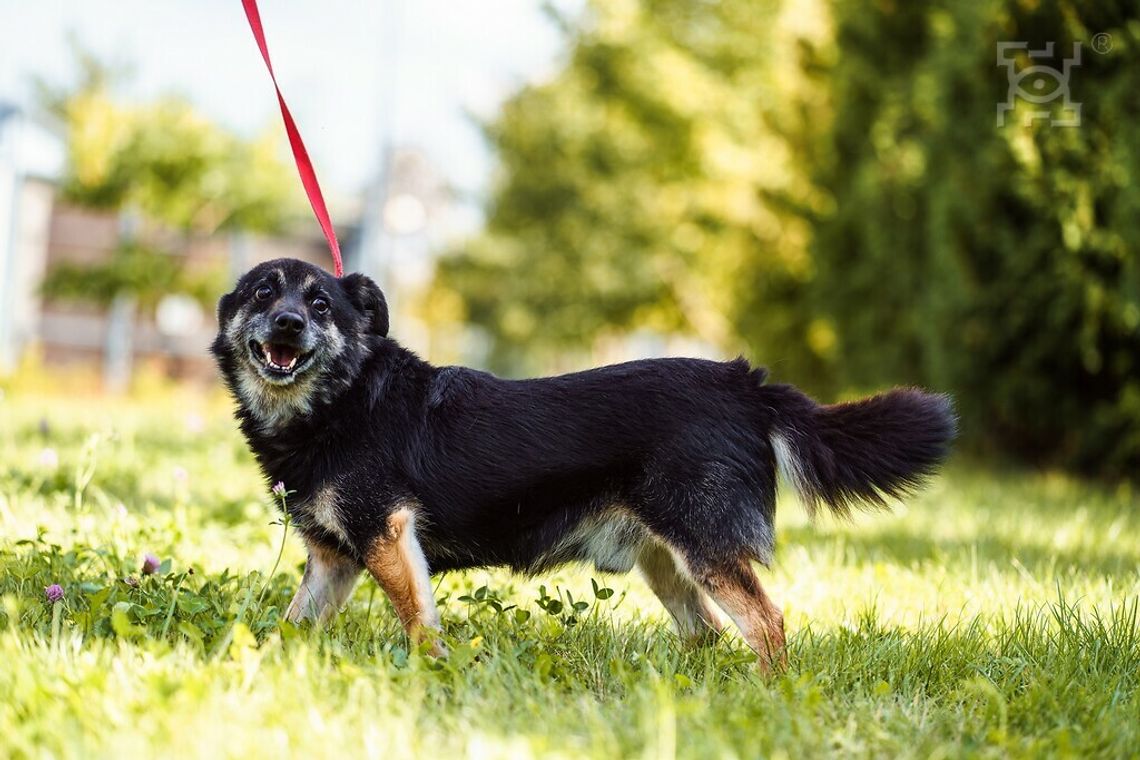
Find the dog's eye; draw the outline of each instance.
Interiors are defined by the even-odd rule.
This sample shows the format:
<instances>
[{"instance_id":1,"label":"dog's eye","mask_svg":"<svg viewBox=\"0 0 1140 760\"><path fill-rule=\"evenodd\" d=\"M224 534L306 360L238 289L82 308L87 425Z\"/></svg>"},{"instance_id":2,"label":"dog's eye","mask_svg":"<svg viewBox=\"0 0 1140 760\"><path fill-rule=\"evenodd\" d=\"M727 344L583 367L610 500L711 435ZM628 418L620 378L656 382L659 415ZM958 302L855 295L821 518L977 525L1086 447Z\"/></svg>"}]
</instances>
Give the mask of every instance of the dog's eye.
<instances>
[{"instance_id":1,"label":"dog's eye","mask_svg":"<svg viewBox=\"0 0 1140 760\"><path fill-rule=\"evenodd\" d=\"M324 314L328 312L330 307L328 301L322 297L317 297L312 302L312 307L318 314Z\"/></svg>"},{"instance_id":2,"label":"dog's eye","mask_svg":"<svg viewBox=\"0 0 1140 760\"><path fill-rule=\"evenodd\" d=\"M255 298L259 301L266 301L272 296L273 290L268 286L262 286L255 291Z\"/></svg>"}]
</instances>

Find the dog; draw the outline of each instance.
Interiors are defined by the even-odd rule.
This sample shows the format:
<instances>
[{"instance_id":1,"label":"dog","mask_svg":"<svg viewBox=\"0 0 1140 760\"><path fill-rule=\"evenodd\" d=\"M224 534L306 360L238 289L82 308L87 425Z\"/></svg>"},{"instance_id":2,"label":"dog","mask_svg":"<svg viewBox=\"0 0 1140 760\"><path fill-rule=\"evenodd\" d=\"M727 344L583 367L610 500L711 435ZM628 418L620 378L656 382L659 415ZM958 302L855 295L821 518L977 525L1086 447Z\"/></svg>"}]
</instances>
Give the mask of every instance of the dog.
<instances>
[{"instance_id":1,"label":"dog","mask_svg":"<svg viewBox=\"0 0 1140 760\"><path fill-rule=\"evenodd\" d=\"M686 639L714 638L723 629L715 607L729 615L765 670L785 661L784 616L762 587L752 565L772 561L778 470L795 487L812 515L822 506L843 517L857 507L876 508L910 493L943 462L957 427L949 398L913 389L898 389L853 403L820 405L790 385L766 383L766 373L741 358L728 362L675 358L636 361L553 377L512 381L470 368L431 365L389 337L389 313L381 288L361 273L336 278L315 266L283 258L255 266L218 302L219 331L211 349L236 404L236 417L268 483L284 482L291 493L286 507L309 552L303 577L285 618L325 622L342 607L364 568L387 594L408 635L436 654L445 654L430 574L476 567L503 566L532 575L569 562L592 562L599 571L624 574L637 566Z\"/></svg>"}]
</instances>

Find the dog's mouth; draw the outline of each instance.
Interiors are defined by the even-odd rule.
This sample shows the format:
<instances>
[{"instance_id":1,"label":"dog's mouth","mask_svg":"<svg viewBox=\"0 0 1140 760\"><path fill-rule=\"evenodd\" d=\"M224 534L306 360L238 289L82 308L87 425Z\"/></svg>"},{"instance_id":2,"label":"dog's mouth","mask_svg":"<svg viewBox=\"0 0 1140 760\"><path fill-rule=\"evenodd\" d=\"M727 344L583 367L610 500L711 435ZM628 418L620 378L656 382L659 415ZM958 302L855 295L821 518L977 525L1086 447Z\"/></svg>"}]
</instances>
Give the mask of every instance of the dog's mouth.
<instances>
[{"instance_id":1,"label":"dog's mouth","mask_svg":"<svg viewBox=\"0 0 1140 760\"><path fill-rule=\"evenodd\" d=\"M252 356L271 377L282 378L292 377L305 367L311 358L312 353L305 353L298 347L283 343L273 342L260 343L251 339L249 346Z\"/></svg>"}]
</instances>

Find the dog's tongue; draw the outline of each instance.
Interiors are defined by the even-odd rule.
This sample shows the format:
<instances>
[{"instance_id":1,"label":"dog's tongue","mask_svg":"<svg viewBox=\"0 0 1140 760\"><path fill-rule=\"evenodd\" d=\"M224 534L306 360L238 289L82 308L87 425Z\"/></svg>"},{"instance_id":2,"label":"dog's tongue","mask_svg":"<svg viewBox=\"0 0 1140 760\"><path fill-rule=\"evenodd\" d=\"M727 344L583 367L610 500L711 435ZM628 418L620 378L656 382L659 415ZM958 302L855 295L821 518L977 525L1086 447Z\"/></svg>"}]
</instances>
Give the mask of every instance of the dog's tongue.
<instances>
[{"instance_id":1,"label":"dog's tongue","mask_svg":"<svg viewBox=\"0 0 1140 760\"><path fill-rule=\"evenodd\" d=\"M286 345L269 343L268 346L269 355L272 362L281 367L289 367L297 355L297 349Z\"/></svg>"}]
</instances>

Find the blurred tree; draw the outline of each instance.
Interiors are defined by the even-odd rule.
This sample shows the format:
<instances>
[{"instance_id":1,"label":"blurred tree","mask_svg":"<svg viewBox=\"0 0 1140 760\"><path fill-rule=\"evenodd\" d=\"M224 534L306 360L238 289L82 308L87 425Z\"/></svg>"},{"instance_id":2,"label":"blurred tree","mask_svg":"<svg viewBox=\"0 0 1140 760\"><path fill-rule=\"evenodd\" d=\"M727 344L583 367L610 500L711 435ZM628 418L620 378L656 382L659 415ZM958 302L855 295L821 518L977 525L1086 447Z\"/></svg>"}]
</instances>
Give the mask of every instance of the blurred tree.
<instances>
[{"instance_id":1,"label":"blurred tree","mask_svg":"<svg viewBox=\"0 0 1140 760\"><path fill-rule=\"evenodd\" d=\"M1133 65L1140 48L1140 12L1134 5L1014 0L867 3L835 0L835 46L809 47L803 60L831 104L809 139L789 142L821 191L835 201L821 212L803 215L813 229L811 252L816 272L807 306L834 327L836 369L845 382L869 386L910 381L955 392L968 434L1030 459L1110 475L1140 473L1140 208L1136 170L1140 163L1140 69ZM996 105L1007 97L1006 69L995 65L998 41L1026 41L1034 51L1055 42L1053 61L1020 59L1021 67L1043 63L1057 69L1081 42L1081 61L1070 76L1072 100L1084 104L1079 127L1052 126L1049 119L1026 119L1028 109L1046 107L1063 118L1061 98L1039 107L1020 99L1002 127L995 126ZM1088 45L1094 33L1110 34L1113 48L1105 55Z\"/></svg>"},{"instance_id":2,"label":"blurred tree","mask_svg":"<svg viewBox=\"0 0 1140 760\"><path fill-rule=\"evenodd\" d=\"M203 234L232 229L271 231L280 229L286 219L300 208L289 168L278 160L277 132L269 132L255 141L245 141L206 120L188 103L174 96L131 106L115 97L113 86L124 70L102 62L75 44L75 53L80 74L77 86L61 89L39 81L40 98L46 109L61 121L67 134L68 161L63 196L80 206L110 210L132 209L148 220L182 231Z\"/></svg>"},{"instance_id":3,"label":"blurred tree","mask_svg":"<svg viewBox=\"0 0 1140 760\"><path fill-rule=\"evenodd\" d=\"M83 265L62 263L55 266L43 286L44 295L52 299L85 301L104 307L110 307L116 299L128 295L138 306L148 313L153 311L164 296L175 293L188 296L200 304L211 305L215 302L222 285L213 271L191 272L186 269L178 257L136 242L129 242L118 246L108 261Z\"/></svg>"},{"instance_id":4,"label":"blurred tree","mask_svg":"<svg viewBox=\"0 0 1140 760\"><path fill-rule=\"evenodd\" d=\"M729 352L745 350L818 378L823 355L800 349L809 326L793 308L812 269L805 253L807 229L801 218L767 202L766 196L810 202L811 186L798 176L779 137L766 123L782 106L779 71L794 66L793 58L782 56L777 1L626 0L590 3L579 23L558 17L569 37L570 53L564 69L549 82L528 86L511 99L486 132L502 167L490 201L485 234L441 261L438 284L460 294L470 319L493 334L500 367L521 353L533 359L540 350L590 345L598 336L635 327L687 332Z\"/></svg>"},{"instance_id":5,"label":"blurred tree","mask_svg":"<svg viewBox=\"0 0 1140 760\"><path fill-rule=\"evenodd\" d=\"M112 86L123 70L106 65L76 44L74 48L80 74L77 86L60 89L39 81L40 101L65 127L68 155L62 196L76 205L128 214L137 228L110 260L91 267L63 266L50 271L44 290L51 295L106 304L125 294L150 307L165 293L180 292L211 302L219 288L208 276L187 274L181 256L148 238L170 237L148 233L173 231L183 237L233 230L275 231L300 209L289 168L277 159L277 142L269 135L254 141L244 141L202 118L188 103L173 97L131 106L115 97Z\"/></svg>"}]
</instances>

